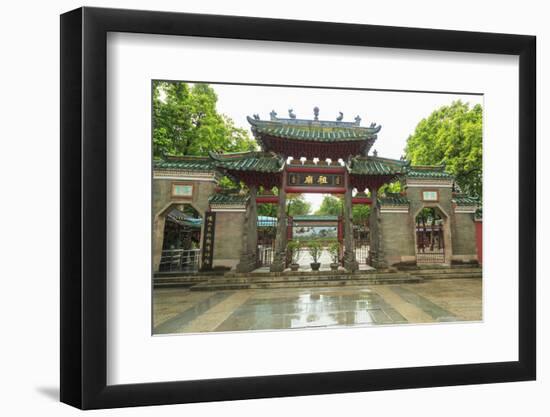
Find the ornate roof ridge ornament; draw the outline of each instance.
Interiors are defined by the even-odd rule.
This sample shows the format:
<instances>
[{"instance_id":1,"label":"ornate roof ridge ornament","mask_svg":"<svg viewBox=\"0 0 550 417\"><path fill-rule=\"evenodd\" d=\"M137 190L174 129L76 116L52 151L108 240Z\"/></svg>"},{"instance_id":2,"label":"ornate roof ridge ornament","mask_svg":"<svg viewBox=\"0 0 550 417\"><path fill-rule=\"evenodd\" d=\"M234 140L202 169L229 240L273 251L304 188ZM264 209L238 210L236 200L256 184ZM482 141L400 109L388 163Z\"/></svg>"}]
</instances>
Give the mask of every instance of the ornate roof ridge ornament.
<instances>
[{"instance_id":1,"label":"ornate roof ridge ornament","mask_svg":"<svg viewBox=\"0 0 550 417\"><path fill-rule=\"evenodd\" d=\"M320 120L318 117L314 119L299 119L294 112L293 109L289 109L290 118L279 118L274 110L270 112L270 120L261 120L258 114L253 114L253 117L247 116L247 120L253 126L251 127L265 126L273 128L285 126L294 127L324 127L339 128L356 129L365 131L369 131L370 134L375 134L379 132L382 126L372 122L369 127L362 126L356 121L353 122L340 120L339 117L335 120Z\"/></svg>"},{"instance_id":2,"label":"ornate roof ridge ornament","mask_svg":"<svg viewBox=\"0 0 550 417\"><path fill-rule=\"evenodd\" d=\"M319 120L319 112L320 110L318 106L315 106L313 109L314 116L314 120L317 121Z\"/></svg>"}]
</instances>

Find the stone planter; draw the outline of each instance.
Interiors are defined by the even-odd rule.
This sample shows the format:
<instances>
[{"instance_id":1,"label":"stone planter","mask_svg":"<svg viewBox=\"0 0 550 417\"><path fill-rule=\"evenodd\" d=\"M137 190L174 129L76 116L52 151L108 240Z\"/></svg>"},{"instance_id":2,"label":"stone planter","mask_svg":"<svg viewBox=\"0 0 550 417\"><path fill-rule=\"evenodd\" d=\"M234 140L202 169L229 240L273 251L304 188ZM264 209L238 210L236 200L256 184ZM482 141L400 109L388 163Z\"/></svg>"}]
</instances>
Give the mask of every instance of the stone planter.
<instances>
[{"instance_id":1,"label":"stone planter","mask_svg":"<svg viewBox=\"0 0 550 417\"><path fill-rule=\"evenodd\" d=\"M314 271L318 271L320 268L321 264L317 262L318 263L310 263L311 269Z\"/></svg>"},{"instance_id":2,"label":"stone planter","mask_svg":"<svg viewBox=\"0 0 550 417\"><path fill-rule=\"evenodd\" d=\"M332 271L337 271L339 267L339 263L332 263L331 262L330 267Z\"/></svg>"},{"instance_id":3,"label":"stone planter","mask_svg":"<svg viewBox=\"0 0 550 417\"><path fill-rule=\"evenodd\" d=\"M298 271L299 268L299 264L295 263L291 263L290 266L291 271Z\"/></svg>"}]
</instances>

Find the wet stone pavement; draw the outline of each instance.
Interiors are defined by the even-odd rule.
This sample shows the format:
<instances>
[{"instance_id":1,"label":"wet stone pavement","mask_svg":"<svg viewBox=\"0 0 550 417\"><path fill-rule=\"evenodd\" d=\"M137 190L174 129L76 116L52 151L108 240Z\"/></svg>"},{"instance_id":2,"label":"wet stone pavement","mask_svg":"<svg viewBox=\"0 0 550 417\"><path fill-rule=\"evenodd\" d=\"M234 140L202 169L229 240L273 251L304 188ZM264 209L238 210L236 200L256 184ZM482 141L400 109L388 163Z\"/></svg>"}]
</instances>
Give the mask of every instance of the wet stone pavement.
<instances>
[{"instance_id":1,"label":"wet stone pavement","mask_svg":"<svg viewBox=\"0 0 550 417\"><path fill-rule=\"evenodd\" d=\"M154 334L164 334L233 331L293 329L321 327L363 325L386 325L462 321L480 321L482 317L482 279L444 279L415 284L357 286L342 288L281 289L274 289L198 292L180 288L155 289L153 303Z\"/></svg>"}]
</instances>

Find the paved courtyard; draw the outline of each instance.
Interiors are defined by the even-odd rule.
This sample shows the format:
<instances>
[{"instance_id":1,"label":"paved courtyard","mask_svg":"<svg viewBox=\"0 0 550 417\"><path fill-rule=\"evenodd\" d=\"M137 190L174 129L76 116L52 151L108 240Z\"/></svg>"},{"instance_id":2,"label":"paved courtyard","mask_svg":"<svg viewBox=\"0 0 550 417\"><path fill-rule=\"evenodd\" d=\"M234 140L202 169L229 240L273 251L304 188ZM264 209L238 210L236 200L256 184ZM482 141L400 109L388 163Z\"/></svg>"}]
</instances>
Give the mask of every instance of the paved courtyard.
<instances>
[{"instance_id":1,"label":"paved courtyard","mask_svg":"<svg viewBox=\"0 0 550 417\"><path fill-rule=\"evenodd\" d=\"M361 325L382 325L460 321L480 321L482 317L482 279L441 279L416 284L359 286L331 288L244 290L204 292L178 288L155 289L153 303L154 334L162 334L304 328Z\"/></svg>"}]
</instances>

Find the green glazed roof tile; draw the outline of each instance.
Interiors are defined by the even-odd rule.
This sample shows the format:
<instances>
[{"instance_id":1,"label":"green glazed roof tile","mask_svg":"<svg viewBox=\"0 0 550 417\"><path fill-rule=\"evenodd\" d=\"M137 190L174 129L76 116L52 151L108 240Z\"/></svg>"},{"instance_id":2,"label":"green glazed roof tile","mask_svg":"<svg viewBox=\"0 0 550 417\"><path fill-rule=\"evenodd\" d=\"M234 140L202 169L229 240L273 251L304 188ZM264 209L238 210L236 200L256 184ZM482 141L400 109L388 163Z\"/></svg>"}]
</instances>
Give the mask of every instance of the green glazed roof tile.
<instances>
[{"instance_id":1,"label":"green glazed roof tile","mask_svg":"<svg viewBox=\"0 0 550 417\"><path fill-rule=\"evenodd\" d=\"M453 175L445 171L445 165L440 165L438 166L411 166L411 167L407 175L408 178L429 179L454 179Z\"/></svg>"},{"instance_id":2,"label":"green glazed roof tile","mask_svg":"<svg viewBox=\"0 0 550 417\"><path fill-rule=\"evenodd\" d=\"M375 139L377 134L380 130L382 126L363 127L347 122L334 122L310 120L292 119L259 120L247 116L248 121L252 126L252 130L255 135L266 135L285 138L319 142L362 141L368 139Z\"/></svg>"},{"instance_id":3,"label":"green glazed roof tile","mask_svg":"<svg viewBox=\"0 0 550 417\"><path fill-rule=\"evenodd\" d=\"M161 160L154 160L153 164L155 169L174 169L198 171L211 171L215 168L213 162L209 157L195 156L184 156L180 157L172 156L168 156Z\"/></svg>"},{"instance_id":4,"label":"green glazed roof tile","mask_svg":"<svg viewBox=\"0 0 550 417\"><path fill-rule=\"evenodd\" d=\"M453 196L452 201L458 206L478 206L479 202L477 198L469 196L462 194L457 194Z\"/></svg>"},{"instance_id":5,"label":"green glazed roof tile","mask_svg":"<svg viewBox=\"0 0 550 417\"><path fill-rule=\"evenodd\" d=\"M213 165L219 168L237 171L252 171L268 173L273 173L280 172L284 165L284 159L272 153L256 152L249 152L226 154L216 154L211 152L210 155Z\"/></svg>"},{"instance_id":6,"label":"green glazed roof tile","mask_svg":"<svg viewBox=\"0 0 550 417\"><path fill-rule=\"evenodd\" d=\"M229 205L244 204L248 201L249 197L248 195L240 194L216 193L209 197L209 203L216 205Z\"/></svg>"},{"instance_id":7,"label":"green glazed roof tile","mask_svg":"<svg viewBox=\"0 0 550 417\"><path fill-rule=\"evenodd\" d=\"M350 174L365 175L393 175L406 174L409 166L407 161L389 159L387 158L382 158L371 156L367 156L365 157L353 157L348 163Z\"/></svg>"},{"instance_id":8,"label":"green glazed roof tile","mask_svg":"<svg viewBox=\"0 0 550 417\"><path fill-rule=\"evenodd\" d=\"M381 196L377 198L378 203L379 205L383 205L400 206L409 205L409 200L404 196L398 193L387 193L383 196Z\"/></svg>"}]
</instances>

